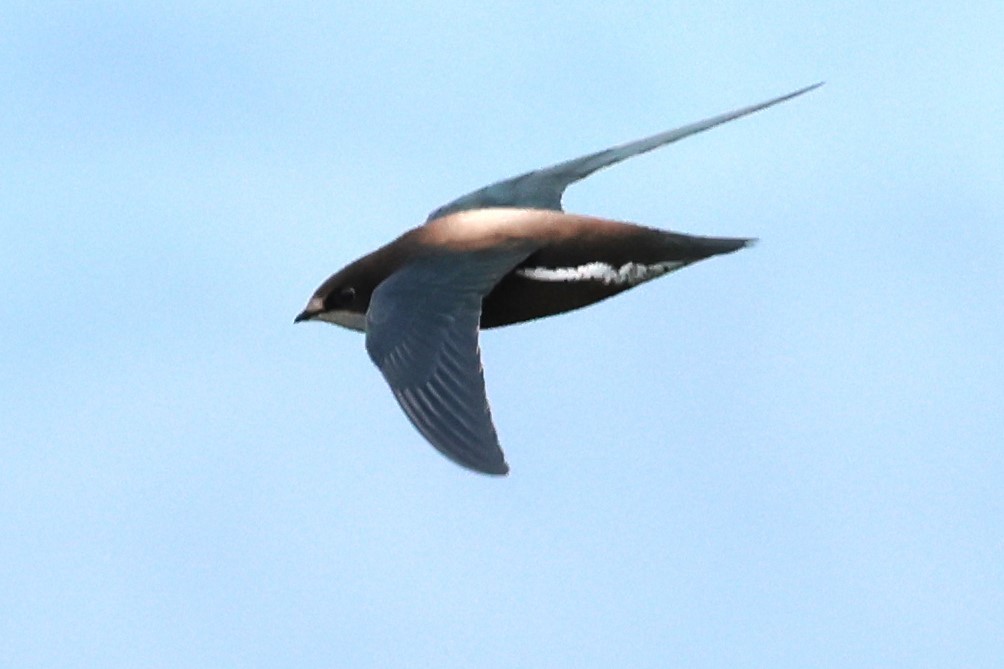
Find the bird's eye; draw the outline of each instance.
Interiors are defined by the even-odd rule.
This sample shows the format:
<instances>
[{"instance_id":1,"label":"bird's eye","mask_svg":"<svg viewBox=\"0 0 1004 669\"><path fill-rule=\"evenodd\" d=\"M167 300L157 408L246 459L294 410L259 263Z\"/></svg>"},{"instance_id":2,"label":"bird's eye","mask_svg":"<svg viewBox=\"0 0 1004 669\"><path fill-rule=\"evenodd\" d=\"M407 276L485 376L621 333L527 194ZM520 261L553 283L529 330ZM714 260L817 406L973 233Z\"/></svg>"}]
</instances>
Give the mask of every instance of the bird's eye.
<instances>
[{"instance_id":1,"label":"bird's eye","mask_svg":"<svg viewBox=\"0 0 1004 669\"><path fill-rule=\"evenodd\" d=\"M354 300L356 293L355 289L351 287L344 287L339 292L339 299L340 303L345 304L351 303Z\"/></svg>"}]
</instances>

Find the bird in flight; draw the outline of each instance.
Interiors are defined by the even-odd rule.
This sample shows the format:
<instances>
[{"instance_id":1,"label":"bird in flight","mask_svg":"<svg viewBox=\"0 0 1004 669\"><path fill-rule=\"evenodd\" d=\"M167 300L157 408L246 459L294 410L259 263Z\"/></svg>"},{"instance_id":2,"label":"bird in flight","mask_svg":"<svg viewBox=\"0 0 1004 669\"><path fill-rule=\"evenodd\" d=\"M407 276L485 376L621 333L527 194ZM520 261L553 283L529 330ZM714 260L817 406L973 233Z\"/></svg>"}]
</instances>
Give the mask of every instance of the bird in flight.
<instances>
[{"instance_id":1,"label":"bird in flight","mask_svg":"<svg viewBox=\"0 0 1004 669\"><path fill-rule=\"evenodd\" d=\"M462 466L485 474L504 475L509 471L495 428L487 398L479 345L479 331L567 312L602 300L711 256L730 253L752 244L753 239L694 236L607 219L563 212L561 200L566 187L605 167L788 100L819 87L819 83L770 100L498 182L459 197L432 212L424 224L341 269L321 284L294 322L321 320L365 333L365 348L413 426L443 455Z\"/></svg>"}]
</instances>

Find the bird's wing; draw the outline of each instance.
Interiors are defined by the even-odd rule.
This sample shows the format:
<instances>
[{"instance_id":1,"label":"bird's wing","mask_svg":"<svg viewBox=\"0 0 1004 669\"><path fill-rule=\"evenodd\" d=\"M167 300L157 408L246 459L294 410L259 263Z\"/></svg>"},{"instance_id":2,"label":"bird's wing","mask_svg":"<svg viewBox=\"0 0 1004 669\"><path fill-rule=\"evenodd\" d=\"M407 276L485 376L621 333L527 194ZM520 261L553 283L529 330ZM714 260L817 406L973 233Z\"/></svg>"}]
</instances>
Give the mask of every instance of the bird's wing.
<instances>
[{"instance_id":1,"label":"bird's wing","mask_svg":"<svg viewBox=\"0 0 1004 669\"><path fill-rule=\"evenodd\" d=\"M422 258L397 271L374 291L367 314L366 347L371 358L383 374L399 404L415 427L436 449L458 464L483 473L500 475L509 472L492 420L486 393L478 341L481 300L501 278L527 256L533 249L509 248L470 252L448 252Z\"/></svg>"},{"instance_id":2,"label":"bird's wing","mask_svg":"<svg viewBox=\"0 0 1004 669\"><path fill-rule=\"evenodd\" d=\"M822 86L821 82L782 96L632 142L573 159L492 184L462 196L439 208L429 215L427 222L458 211L498 207L529 208L562 211L561 198L567 187L601 169L619 162L788 100Z\"/></svg>"}]
</instances>

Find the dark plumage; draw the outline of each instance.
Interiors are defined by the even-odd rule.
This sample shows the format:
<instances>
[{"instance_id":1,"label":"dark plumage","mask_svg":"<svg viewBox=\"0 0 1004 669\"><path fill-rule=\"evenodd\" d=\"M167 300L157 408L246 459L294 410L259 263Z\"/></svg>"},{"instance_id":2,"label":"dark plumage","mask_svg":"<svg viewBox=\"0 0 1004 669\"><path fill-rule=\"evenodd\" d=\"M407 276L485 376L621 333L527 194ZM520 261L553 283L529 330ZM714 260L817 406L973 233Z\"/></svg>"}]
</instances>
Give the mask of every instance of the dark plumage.
<instances>
[{"instance_id":1,"label":"dark plumage","mask_svg":"<svg viewBox=\"0 0 1004 669\"><path fill-rule=\"evenodd\" d=\"M564 213L560 201L566 187L599 169L812 90L818 84L769 101L493 184L439 207L423 225L338 271L320 286L295 321L323 320L366 333L366 350L383 374L407 417L432 445L458 464L488 474L503 474L508 471L487 403L478 342L478 330L545 317L584 307L706 258L733 252L751 243L750 239L693 236L600 218Z\"/></svg>"}]
</instances>

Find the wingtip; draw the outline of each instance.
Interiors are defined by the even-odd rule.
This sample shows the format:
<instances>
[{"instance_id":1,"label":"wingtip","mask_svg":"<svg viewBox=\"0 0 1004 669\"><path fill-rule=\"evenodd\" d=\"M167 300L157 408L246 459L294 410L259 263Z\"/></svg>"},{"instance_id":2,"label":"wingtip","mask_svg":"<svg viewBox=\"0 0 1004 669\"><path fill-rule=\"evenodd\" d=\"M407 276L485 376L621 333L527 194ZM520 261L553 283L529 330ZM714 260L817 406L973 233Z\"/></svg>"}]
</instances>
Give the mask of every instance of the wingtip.
<instances>
[{"instance_id":1,"label":"wingtip","mask_svg":"<svg viewBox=\"0 0 1004 669\"><path fill-rule=\"evenodd\" d=\"M774 99L760 106L757 110L767 108L803 95L821 87L827 82L824 81L819 81L810 85L803 87Z\"/></svg>"},{"instance_id":2,"label":"wingtip","mask_svg":"<svg viewBox=\"0 0 1004 669\"><path fill-rule=\"evenodd\" d=\"M476 466L464 465L476 472L490 476L497 477L507 477L510 471L509 465L504 461L493 463L489 465L482 465Z\"/></svg>"},{"instance_id":3,"label":"wingtip","mask_svg":"<svg viewBox=\"0 0 1004 669\"><path fill-rule=\"evenodd\" d=\"M454 463L471 472L482 475L495 478L504 478L508 476L510 472L508 464L504 462L500 464L491 464L462 462L454 458L449 458Z\"/></svg>"}]
</instances>

